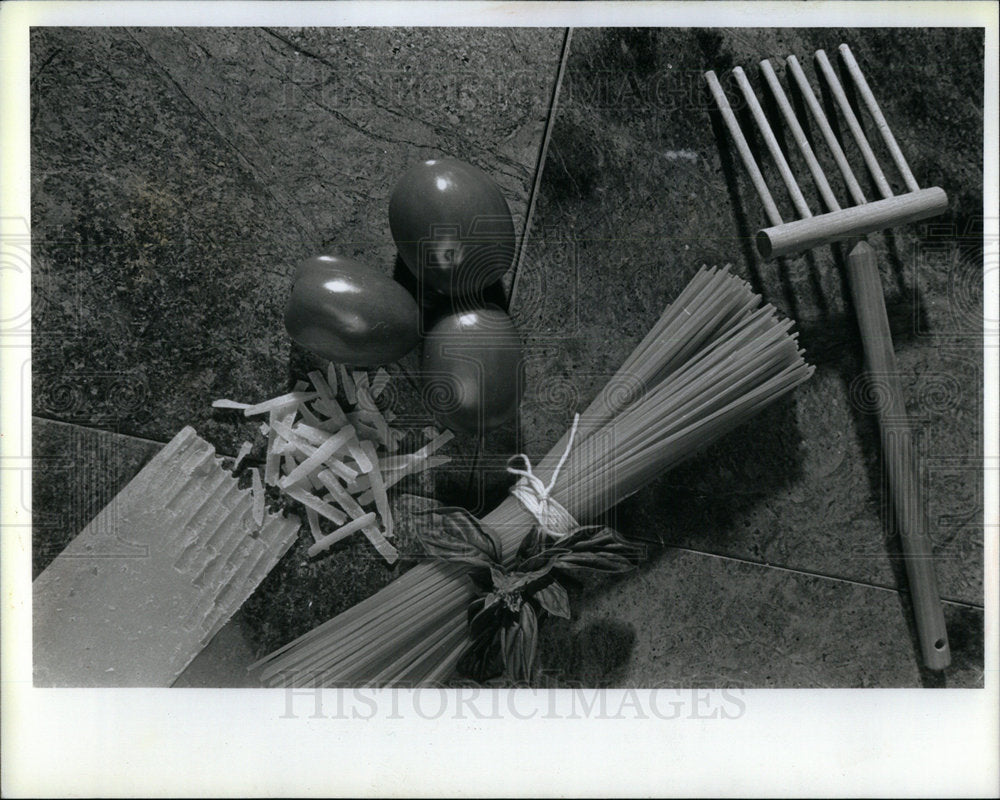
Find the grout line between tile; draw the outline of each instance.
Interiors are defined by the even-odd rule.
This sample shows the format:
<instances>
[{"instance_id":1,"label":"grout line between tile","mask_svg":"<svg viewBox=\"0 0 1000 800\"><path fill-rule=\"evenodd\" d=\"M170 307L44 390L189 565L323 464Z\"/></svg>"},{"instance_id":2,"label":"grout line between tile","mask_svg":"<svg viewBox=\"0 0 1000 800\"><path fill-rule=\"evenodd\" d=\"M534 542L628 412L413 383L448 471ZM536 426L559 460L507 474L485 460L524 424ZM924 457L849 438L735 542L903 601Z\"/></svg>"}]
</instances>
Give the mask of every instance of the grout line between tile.
<instances>
[{"instance_id":1,"label":"grout line between tile","mask_svg":"<svg viewBox=\"0 0 1000 800\"><path fill-rule=\"evenodd\" d=\"M115 435L145 443L165 446L167 442L134 435L92 425L87 425L75 422L71 422L36 414L32 414L32 420L36 420L51 424L73 428L77 428L88 431Z\"/></svg>"},{"instance_id":2,"label":"grout line between tile","mask_svg":"<svg viewBox=\"0 0 1000 800\"><path fill-rule=\"evenodd\" d=\"M507 306L509 311L513 309L532 222L542 178L544 166L557 112L559 96L571 47L573 28L565 28L559 65L551 97L542 140L537 160L535 174L514 270Z\"/></svg>"},{"instance_id":3,"label":"grout line between tile","mask_svg":"<svg viewBox=\"0 0 1000 800\"><path fill-rule=\"evenodd\" d=\"M905 590L881 584L871 583L829 574L773 564L760 562L734 556L716 553L683 547L670 546L665 549L740 563L765 569L772 569L787 572L794 574L836 582L846 583L858 586L897 594ZM942 597L940 601L952 605L980 610L984 610L984 605Z\"/></svg>"},{"instance_id":4,"label":"grout line between tile","mask_svg":"<svg viewBox=\"0 0 1000 800\"><path fill-rule=\"evenodd\" d=\"M168 442L148 438L90 425L86 425L33 414L32 419L50 424L83 430L98 433L102 433L121 437L138 442L165 447ZM234 453L225 452L216 447L216 456L225 457L235 457ZM252 460L249 456L247 460Z\"/></svg>"}]
</instances>

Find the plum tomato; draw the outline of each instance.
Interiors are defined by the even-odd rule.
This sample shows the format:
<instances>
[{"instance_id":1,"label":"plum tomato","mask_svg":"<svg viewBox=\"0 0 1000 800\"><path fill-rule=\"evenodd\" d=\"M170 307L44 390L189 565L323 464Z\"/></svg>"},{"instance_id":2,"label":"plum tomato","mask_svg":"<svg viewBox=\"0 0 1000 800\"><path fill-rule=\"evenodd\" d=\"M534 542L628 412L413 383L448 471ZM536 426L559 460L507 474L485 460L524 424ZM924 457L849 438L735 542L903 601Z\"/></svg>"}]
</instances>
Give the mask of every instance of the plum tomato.
<instances>
[{"instance_id":1,"label":"plum tomato","mask_svg":"<svg viewBox=\"0 0 1000 800\"><path fill-rule=\"evenodd\" d=\"M419 311L414 299L404 287L389 277L352 259L336 255L318 255L301 262L298 267L284 317L286 329L293 340L316 355L335 362L359 366L373 366L397 360L415 347L419 340Z\"/></svg>"},{"instance_id":2,"label":"plum tomato","mask_svg":"<svg viewBox=\"0 0 1000 800\"><path fill-rule=\"evenodd\" d=\"M500 279L512 264L515 244L514 223L507 203L499 188L488 175L477 167L453 158L427 160L410 168L396 184L389 205L390 228L400 256L417 278L432 289L447 295L473 296Z\"/></svg>"},{"instance_id":3,"label":"plum tomato","mask_svg":"<svg viewBox=\"0 0 1000 800\"><path fill-rule=\"evenodd\" d=\"M440 319L425 337L422 358L422 393L425 404L440 423L453 430L471 433L480 433L498 426L515 416L521 395L523 384L521 343L513 323L508 315L495 306L453 313Z\"/></svg>"}]
</instances>

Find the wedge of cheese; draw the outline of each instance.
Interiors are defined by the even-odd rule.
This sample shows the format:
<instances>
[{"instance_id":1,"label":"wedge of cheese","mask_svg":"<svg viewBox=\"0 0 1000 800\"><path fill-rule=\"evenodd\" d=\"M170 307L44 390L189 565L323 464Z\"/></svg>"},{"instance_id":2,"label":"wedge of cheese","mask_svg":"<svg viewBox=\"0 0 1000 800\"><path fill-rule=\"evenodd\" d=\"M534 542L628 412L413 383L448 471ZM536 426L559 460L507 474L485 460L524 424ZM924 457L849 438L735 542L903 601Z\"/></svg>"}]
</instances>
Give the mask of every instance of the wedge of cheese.
<instances>
[{"instance_id":1,"label":"wedge of cheese","mask_svg":"<svg viewBox=\"0 0 1000 800\"><path fill-rule=\"evenodd\" d=\"M187 426L162 449L33 582L33 644L35 685L81 687L168 687L232 616L293 543L300 525L299 519L263 512L259 486L256 509L251 491L239 489L235 478L222 468L213 447Z\"/></svg>"}]
</instances>

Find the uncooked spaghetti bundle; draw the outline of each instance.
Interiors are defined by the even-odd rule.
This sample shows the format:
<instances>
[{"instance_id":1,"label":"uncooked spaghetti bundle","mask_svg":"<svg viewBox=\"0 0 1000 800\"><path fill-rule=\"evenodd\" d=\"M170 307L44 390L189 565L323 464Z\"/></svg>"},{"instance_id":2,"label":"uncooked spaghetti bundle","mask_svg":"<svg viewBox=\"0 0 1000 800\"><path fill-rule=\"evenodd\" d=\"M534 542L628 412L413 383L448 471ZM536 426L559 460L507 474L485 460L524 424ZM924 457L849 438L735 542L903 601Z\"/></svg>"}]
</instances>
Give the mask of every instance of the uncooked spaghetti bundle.
<instances>
[{"instance_id":1,"label":"uncooked spaghetti bundle","mask_svg":"<svg viewBox=\"0 0 1000 800\"><path fill-rule=\"evenodd\" d=\"M504 562L511 560L525 536L534 529L555 541L588 523L665 471L755 415L811 376L814 368L806 364L789 320L779 319L773 306L764 304L747 283L724 269L701 268L604 388L535 468L522 456L523 468L509 468L519 478L508 497L480 522L496 534ZM264 686L426 685L447 679L469 645L469 603L477 594L467 570L455 562L430 560L417 565L382 590L254 664Z\"/></svg>"}]
</instances>

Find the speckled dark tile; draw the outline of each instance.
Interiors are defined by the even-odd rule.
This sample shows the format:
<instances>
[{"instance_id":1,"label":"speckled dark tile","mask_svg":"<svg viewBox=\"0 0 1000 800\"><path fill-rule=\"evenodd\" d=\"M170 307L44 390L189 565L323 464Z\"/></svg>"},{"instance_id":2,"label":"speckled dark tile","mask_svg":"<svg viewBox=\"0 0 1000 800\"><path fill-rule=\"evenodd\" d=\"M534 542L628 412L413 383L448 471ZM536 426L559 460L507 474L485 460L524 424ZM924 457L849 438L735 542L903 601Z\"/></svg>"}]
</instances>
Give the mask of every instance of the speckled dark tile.
<instances>
[{"instance_id":1,"label":"speckled dark tile","mask_svg":"<svg viewBox=\"0 0 1000 800\"><path fill-rule=\"evenodd\" d=\"M33 464L32 483L32 578L37 577L65 547L115 496L162 447L159 443L63 423L34 419L32 423Z\"/></svg>"},{"instance_id":2,"label":"speckled dark tile","mask_svg":"<svg viewBox=\"0 0 1000 800\"><path fill-rule=\"evenodd\" d=\"M212 414L209 402L218 396L257 399L281 392L289 382L289 343L280 320L295 262L328 247L392 273L395 250L388 227L387 206L393 183L410 163L447 153L479 164L502 185L521 232L563 39L558 30L386 29L89 29L34 29L32 36L32 157L34 392L37 415L104 426L164 441L189 422L226 452L233 452L249 428ZM498 72L494 64L511 53L518 54L519 70Z\"/></svg>"},{"instance_id":3,"label":"speckled dark tile","mask_svg":"<svg viewBox=\"0 0 1000 800\"><path fill-rule=\"evenodd\" d=\"M636 573L592 587L577 600L573 620L554 623L543 633L542 682L555 687L562 685L651 687L840 688L942 686L982 687L982 609L949 605L946 613L955 638L954 666L943 677L923 675L914 655L898 592L668 548Z\"/></svg>"},{"instance_id":4,"label":"speckled dark tile","mask_svg":"<svg viewBox=\"0 0 1000 800\"><path fill-rule=\"evenodd\" d=\"M386 213L392 186L408 165L425 158L449 154L473 162L493 176L503 190L522 234L563 41L560 29L471 29L35 28L31 34L32 96L33 413L42 418L166 442L186 423L230 456L244 440L258 443L251 459L263 455L255 425L237 413L211 410L214 398L257 401L282 393L318 362L289 342L281 319L296 262L323 249L336 250L391 274L397 267ZM376 590L404 567L387 568L362 541L345 543L317 562L306 559L304 537L248 603L243 627L260 655ZM36 468L36 497L88 495L86 506L35 543L53 557L120 486L112 470L107 484L90 475L102 462L85 455L86 470L74 476ZM461 436L446 448L454 461L428 480L410 479L402 489L466 503L479 442ZM401 360L386 400L404 425L418 430L432 420L421 401L415 353ZM497 71L496 63L516 54L518 69Z\"/></svg>"},{"instance_id":5,"label":"speckled dark tile","mask_svg":"<svg viewBox=\"0 0 1000 800\"><path fill-rule=\"evenodd\" d=\"M178 677L172 686L176 688L256 688L259 684L246 668L255 660L241 628L242 612L237 612L234 616L215 636Z\"/></svg>"},{"instance_id":6,"label":"speckled dark tile","mask_svg":"<svg viewBox=\"0 0 1000 800\"><path fill-rule=\"evenodd\" d=\"M813 50L850 43L921 185L941 185L951 197L949 211L941 219L870 237L879 255L898 359L920 453L924 494L944 597L980 606L983 600L981 457L982 424L980 214L982 191L980 138L958 132L982 129L983 36L972 30L575 30L514 307L529 341L527 396L522 410L521 439L532 458L542 455L566 428L571 409L584 407L701 264L729 264L782 312L793 317L816 375L792 396L617 508L616 521L624 532L688 548L891 587L905 585L894 536L887 535L877 430L863 382L860 344L838 254L830 247L776 263L759 261L748 239L765 218L723 130L712 119L702 77L704 70L743 65L757 87L757 62L769 56L780 70L784 55L797 54L811 75ZM794 218L778 180L768 177L786 219ZM955 110L944 115L925 113L931 105Z\"/></svg>"},{"instance_id":7,"label":"speckled dark tile","mask_svg":"<svg viewBox=\"0 0 1000 800\"><path fill-rule=\"evenodd\" d=\"M548 676L563 684L669 686L982 686L981 287L982 168L977 135L982 125L983 38L973 30L722 30L574 30L537 204L513 292L512 309L525 345L527 380L520 418L479 441L463 436L447 447L453 464L399 488L484 511L507 491L506 460L514 452L543 456L700 265L731 263L767 300L795 319L816 375L794 395L618 507L614 521L623 532L669 545L636 575L600 584L576 601L573 621L547 627L542 659ZM256 400L276 395L316 364L288 341L280 319L295 262L322 249L336 249L389 273L399 271L385 213L393 182L409 163L447 153L481 165L503 188L522 234L565 32L554 29L34 29L32 31L33 378L37 571L186 423L228 455L255 432L238 414L211 411L212 399ZM909 411L917 423L923 478L951 635L954 665L943 677L920 673L894 540L884 532L876 427L860 383L860 345L839 263L829 248L774 264L758 261L748 240L763 214L707 105L701 72L743 64L756 84L756 61L837 46L851 44L919 181L944 187L952 200L947 217L875 237ZM412 564L419 547L401 519L401 563L388 569L359 536L310 561L305 533L177 685L246 685L245 665L376 591ZM417 430L431 420L421 399L417 357L398 363L386 404Z\"/></svg>"}]
</instances>

